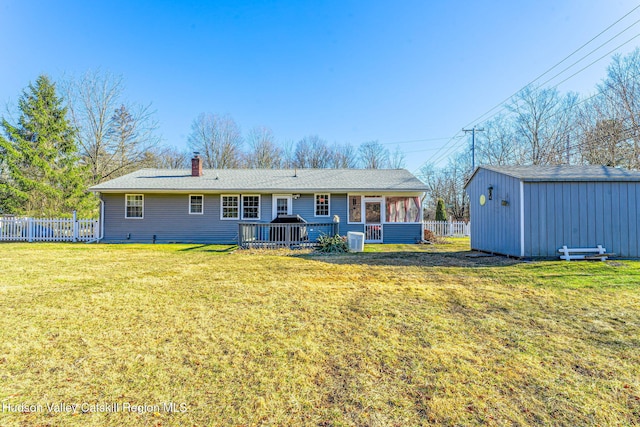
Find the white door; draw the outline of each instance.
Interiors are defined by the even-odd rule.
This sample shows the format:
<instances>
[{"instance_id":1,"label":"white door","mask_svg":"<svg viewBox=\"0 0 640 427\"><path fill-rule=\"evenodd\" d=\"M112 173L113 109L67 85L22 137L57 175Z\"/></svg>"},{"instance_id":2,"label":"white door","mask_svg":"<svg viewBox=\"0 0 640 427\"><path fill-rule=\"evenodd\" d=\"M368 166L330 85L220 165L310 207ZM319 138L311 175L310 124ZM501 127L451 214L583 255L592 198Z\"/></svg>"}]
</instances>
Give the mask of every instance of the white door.
<instances>
[{"instance_id":1,"label":"white door","mask_svg":"<svg viewBox=\"0 0 640 427\"><path fill-rule=\"evenodd\" d=\"M292 215L292 195L273 195L272 202L272 215L274 220L278 215Z\"/></svg>"},{"instance_id":2,"label":"white door","mask_svg":"<svg viewBox=\"0 0 640 427\"><path fill-rule=\"evenodd\" d=\"M365 200L365 242L370 243L382 243L383 241L382 209L382 200Z\"/></svg>"}]
</instances>

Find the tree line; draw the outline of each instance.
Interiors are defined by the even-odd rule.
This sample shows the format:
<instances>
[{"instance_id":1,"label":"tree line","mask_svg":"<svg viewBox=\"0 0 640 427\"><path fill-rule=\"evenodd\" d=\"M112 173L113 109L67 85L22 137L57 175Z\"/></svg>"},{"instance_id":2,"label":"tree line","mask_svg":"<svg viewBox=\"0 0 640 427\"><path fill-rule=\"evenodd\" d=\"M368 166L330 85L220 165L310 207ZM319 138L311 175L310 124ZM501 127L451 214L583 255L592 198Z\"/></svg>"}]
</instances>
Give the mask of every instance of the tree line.
<instances>
[{"instance_id":1,"label":"tree line","mask_svg":"<svg viewBox=\"0 0 640 427\"><path fill-rule=\"evenodd\" d=\"M640 48L625 56L615 55L608 66L606 75L596 87L593 94L582 96L576 93L562 93L556 88L526 87L514 96L496 115L477 126L484 130L475 134L475 165L501 166L506 165L601 165L639 170L640 164ZM432 163L422 166L419 176L429 188L427 203L433 216L437 199L442 198L450 215L459 220L469 219L469 200L463 189L472 172L472 159L470 143L466 150L449 158L445 166L437 167Z\"/></svg>"},{"instance_id":2,"label":"tree line","mask_svg":"<svg viewBox=\"0 0 640 427\"><path fill-rule=\"evenodd\" d=\"M295 143L291 142L279 143L270 128L262 126L252 127L246 136L243 136L239 126L230 116L208 113L202 113L193 121L188 139L188 147L202 156L204 167L221 169L230 168L251 168L268 169L291 168L364 168L374 169L389 168L397 169L405 166L404 154L398 149L391 152L378 141L370 141L360 144L357 148L350 144L330 143L316 135L305 136Z\"/></svg>"},{"instance_id":3,"label":"tree line","mask_svg":"<svg viewBox=\"0 0 640 427\"><path fill-rule=\"evenodd\" d=\"M239 125L228 115L203 113L194 119L188 139L188 149L179 149L163 143L155 113L150 104L135 104L124 100L124 83L122 77L100 71L90 71L78 77L70 77L54 83L46 74L40 76L23 90L13 114L2 117L0 124L0 214L39 216L69 216L74 209L84 216L97 214L97 199L87 191L90 186L121 176L143 167L166 168L189 168L193 151L199 152L206 168L404 168L404 156L398 148L392 152L378 141L368 141L356 147L350 144L331 144L316 135L306 136L296 142L279 143L272 130L264 126L254 127L244 136Z\"/></svg>"}]
</instances>

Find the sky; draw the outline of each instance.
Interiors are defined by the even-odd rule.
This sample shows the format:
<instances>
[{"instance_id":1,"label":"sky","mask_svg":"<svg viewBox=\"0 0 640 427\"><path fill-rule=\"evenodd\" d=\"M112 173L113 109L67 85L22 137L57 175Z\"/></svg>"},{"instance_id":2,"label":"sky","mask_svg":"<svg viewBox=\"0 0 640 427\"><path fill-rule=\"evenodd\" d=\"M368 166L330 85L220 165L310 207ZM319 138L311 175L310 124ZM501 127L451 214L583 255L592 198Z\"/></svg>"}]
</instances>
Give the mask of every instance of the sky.
<instances>
[{"instance_id":1,"label":"sky","mask_svg":"<svg viewBox=\"0 0 640 427\"><path fill-rule=\"evenodd\" d=\"M23 89L43 73L55 81L97 69L122 76L126 85L124 101L153 106L164 144L185 150L192 123L201 112L229 115L239 124L245 136L253 126L269 126L280 143L295 142L309 135L317 135L331 143L355 145L376 139L391 151L399 147L406 156L406 168L415 173L426 162L446 162L446 154L464 146L459 139L450 139L463 129L482 123L477 119L566 57L640 4L629 0L619 0L453 1L434 0L368 1L335 0L248 1L172 1L0 0L0 104L3 112L13 108ZM611 49L624 55L640 45L640 25L632 25L640 19L640 8L537 82L542 83L585 55L583 60L543 86L551 87L566 79L557 89L588 95L605 76ZM629 26L627 31L592 54L587 54Z\"/></svg>"}]
</instances>

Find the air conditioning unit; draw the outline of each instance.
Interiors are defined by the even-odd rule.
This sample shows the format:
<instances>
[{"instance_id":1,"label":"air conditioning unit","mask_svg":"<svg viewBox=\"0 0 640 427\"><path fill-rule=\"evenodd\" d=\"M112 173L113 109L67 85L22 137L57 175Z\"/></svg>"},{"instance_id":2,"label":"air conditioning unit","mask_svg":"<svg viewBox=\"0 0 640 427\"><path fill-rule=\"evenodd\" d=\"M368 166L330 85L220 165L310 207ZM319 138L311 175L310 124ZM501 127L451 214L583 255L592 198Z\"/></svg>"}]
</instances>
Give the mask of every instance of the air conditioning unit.
<instances>
[{"instance_id":1,"label":"air conditioning unit","mask_svg":"<svg viewBox=\"0 0 640 427\"><path fill-rule=\"evenodd\" d=\"M348 232L347 237L349 249L352 252L361 252L364 250L364 246L365 234L361 232Z\"/></svg>"}]
</instances>

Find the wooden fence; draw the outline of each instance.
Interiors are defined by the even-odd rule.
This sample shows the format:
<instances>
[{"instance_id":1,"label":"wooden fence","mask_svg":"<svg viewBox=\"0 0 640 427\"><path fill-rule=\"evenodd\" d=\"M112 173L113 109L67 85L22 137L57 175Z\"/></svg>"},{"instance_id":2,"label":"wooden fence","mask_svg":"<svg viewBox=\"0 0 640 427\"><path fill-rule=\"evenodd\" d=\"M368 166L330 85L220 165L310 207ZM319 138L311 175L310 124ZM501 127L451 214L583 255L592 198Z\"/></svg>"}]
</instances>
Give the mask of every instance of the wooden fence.
<instances>
[{"instance_id":1,"label":"wooden fence","mask_svg":"<svg viewBox=\"0 0 640 427\"><path fill-rule=\"evenodd\" d=\"M431 231L439 236L466 237L470 236L470 223L461 221L457 222L439 221L424 221L424 228Z\"/></svg>"},{"instance_id":2,"label":"wooden fence","mask_svg":"<svg viewBox=\"0 0 640 427\"><path fill-rule=\"evenodd\" d=\"M97 239L99 235L99 221L88 219L77 219L74 212L74 217L70 219L52 218L28 218L0 217L0 241L52 242L85 242Z\"/></svg>"},{"instance_id":3,"label":"wooden fence","mask_svg":"<svg viewBox=\"0 0 640 427\"><path fill-rule=\"evenodd\" d=\"M338 223L261 223L254 222L250 223L239 223L238 243L239 247L246 248L268 248L291 247L312 247L318 245L318 238L322 235L328 235L332 236L338 233Z\"/></svg>"}]
</instances>

